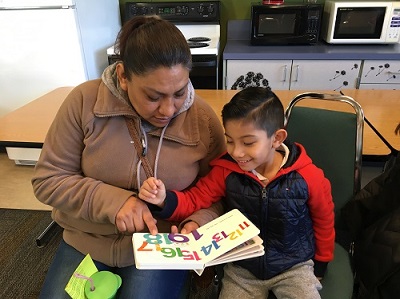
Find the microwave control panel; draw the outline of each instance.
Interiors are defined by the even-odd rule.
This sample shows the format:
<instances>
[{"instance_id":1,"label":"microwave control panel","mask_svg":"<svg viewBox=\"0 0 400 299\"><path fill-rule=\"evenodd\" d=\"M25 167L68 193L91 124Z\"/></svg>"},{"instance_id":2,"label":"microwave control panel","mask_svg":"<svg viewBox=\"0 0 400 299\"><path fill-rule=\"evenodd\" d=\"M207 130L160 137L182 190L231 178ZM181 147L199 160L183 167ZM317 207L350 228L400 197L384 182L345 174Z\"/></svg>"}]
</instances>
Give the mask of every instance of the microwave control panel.
<instances>
[{"instance_id":1,"label":"microwave control panel","mask_svg":"<svg viewBox=\"0 0 400 299\"><path fill-rule=\"evenodd\" d=\"M400 3L393 3L392 9L392 13L389 26L388 27L386 35L386 41L391 42L396 42L400 40Z\"/></svg>"},{"instance_id":2,"label":"microwave control panel","mask_svg":"<svg viewBox=\"0 0 400 299\"><path fill-rule=\"evenodd\" d=\"M318 36L320 28L320 24L321 16L320 17L321 11L319 10L309 10L308 12L308 16L306 33L313 34L317 34L317 36Z\"/></svg>"}]
</instances>

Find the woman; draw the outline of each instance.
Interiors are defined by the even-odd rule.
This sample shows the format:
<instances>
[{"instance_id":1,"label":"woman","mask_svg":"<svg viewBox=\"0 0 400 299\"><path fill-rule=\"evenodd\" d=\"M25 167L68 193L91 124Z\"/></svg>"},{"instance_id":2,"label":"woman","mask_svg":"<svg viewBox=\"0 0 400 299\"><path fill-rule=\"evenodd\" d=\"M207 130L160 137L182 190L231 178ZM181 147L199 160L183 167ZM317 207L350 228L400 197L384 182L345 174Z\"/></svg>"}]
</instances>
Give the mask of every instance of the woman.
<instances>
[{"instance_id":1,"label":"woman","mask_svg":"<svg viewBox=\"0 0 400 299\"><path fill-rule=\"evenodd\" d=\"M69 279L86 254L90 254L99 270L108 270L122 277L122 285L118 293L119 298L178 298L186 277L187 271L143 271L135 269L132 249L131 236L133 232L146 230L168 232L175 223L157 220L157 225L146 204L137 198L138 187L149 176L155 176L163 180L168 188L182 190L193 184L199 176L205 175L209 170L209 162L224 150L224 138L221 124L212 109L202 100L196 97L189 79L191 64L190 50L184 37L174 25L156 17L137 17L125 23L118 36L116 45L122 60L106 68L101 79L86 82L75 88L68 96L61 107L47 135L32 181L35 194L40 201L53 207L52 217L64 228L63 238L46 278L41 294L41 298L69 298L64 289ZM221 212L216 205L211 209L201 211L191 216L185 227L190 230L215 218Z\"/></svg>"}]
</instances>

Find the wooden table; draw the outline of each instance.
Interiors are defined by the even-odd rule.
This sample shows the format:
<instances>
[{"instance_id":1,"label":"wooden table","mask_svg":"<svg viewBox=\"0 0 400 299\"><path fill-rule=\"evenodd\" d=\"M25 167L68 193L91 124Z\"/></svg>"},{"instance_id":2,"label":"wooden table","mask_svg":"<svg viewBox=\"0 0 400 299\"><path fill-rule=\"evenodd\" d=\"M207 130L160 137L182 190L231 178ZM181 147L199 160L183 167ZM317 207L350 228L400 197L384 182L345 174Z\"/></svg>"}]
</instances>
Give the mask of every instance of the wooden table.
<instances>
[{"instance_id":1,"label":"wooden table","mask_svg":"<svg viewBox=\"0 0 400 299\"><path fill-rule=\"evenodd\" d=\"M48 129L59 107L69 92L71 91L72 87L61 87L0 118L0 145L8 147L35 148L40 148L44 141ZM365 116L394 148L400 149L400 136L396 135L394 131L400 120L400 91L386 90L343 90L344 94L354 98L362 106ZM365 124L363 151L363 155L383 156L390 153L389 149L369 127ZM233 90L196 90L197 94L207 100L216 112L218 116L220 116L223 105L228 102L237 91ZM277 90L275 92L281 100L285 107L293 97L303 91L291 91ZM311 100L309 105L316 106Z\"/></svg>"},{"instance_id":2,"label":"wooden table","mask_svg":"<svg viewBox=\"0 0 400 299\"><path fill-rule=\"evenodd\" d=\"M400 131L396 135L396 130L400 123L400 90L372 90L354 89L352 90L343 90L344 94L351 97L359 102L364 112L365 117L379 132L390 144L395 150L400 150ZM378 137L366 123L364 129L364 143L363 154L372 155L385 155L389 153L388 147Z\"/></svg>"},{"instance_id":3,"label":"wooden table","mask_svg":"<svg viewBox=\"0 0 400 299\"><path fill-rule=\"evenodd\" d=\"M11 112L0 118L0 144L4 146L36 148L41 148L48 130L60 106L73 87L60 87L46 94Z\"/></svg>"},{"instance_id":4,"label":"wooden table","mask_svg":"<svg viewBox=\"0 0 400 299\"><path fill-rule=\"evenodd\" d=\"M356 100L361 106L364 112L364 115L381 134L395 149L400 150L400 135L395 135L395 130L400 122L400 90L351 90L346 89L342 91L344 95L349 96ZM364 130L363 155L372 157L377 156L385 156L389 154L390 150L384 143L365 122ZM218 116L220 116L223 105L230 100L237 90L196 90L197 94L206 99L214 109ZM282 102L285 107L289 104L290 100L299 94L306 91L292 90L277 90L275 92ZM311 100L302 105L331 109L338 108L333 104L328 102L322 103L316 103ZM341 110L352 111L351 107L342 105ZM316 91L319 92L334 93L332 91Z\"/></svg>"}]
</instances>

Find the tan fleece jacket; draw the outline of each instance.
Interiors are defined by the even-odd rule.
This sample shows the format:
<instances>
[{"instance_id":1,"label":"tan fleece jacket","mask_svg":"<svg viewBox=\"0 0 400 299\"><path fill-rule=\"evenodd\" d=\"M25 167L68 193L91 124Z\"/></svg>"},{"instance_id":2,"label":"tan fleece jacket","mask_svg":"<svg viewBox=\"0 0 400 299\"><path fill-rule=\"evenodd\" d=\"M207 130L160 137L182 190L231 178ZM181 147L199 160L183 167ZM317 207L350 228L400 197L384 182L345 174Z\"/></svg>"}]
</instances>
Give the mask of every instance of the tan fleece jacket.
<instances>
[{"instance_id":1,"label":"tan fleece jacket","mask_svg":"<svg viewBox=\"0 0 400 299\"><path fill-rule=\"evenodd\" d=\"M136 133L140 134L140 118L128 103L113 90L113 94L101 79L86 82L74 88L65 100L47 134L40 158L36 166L32 184L36 197L42 202L54 207L52 215L56 222L64 228L64 240L84 254L90 253L92 258L111 266L126 266L134 264L131 240L131 236L117 232L115 224L116 214L127 199L138 191L136 171L138 157L125 121L126 117L134 119ZM173 119L166 129L159 156L158 169L158 177L163 180L168 189L182 190L193 184L198 175L203 176L209 171L209 162L220 154L226 148L221 124L211 107L200 98L194 97L186 101L192 105ZM161 130L157 129L148 133L148 160L153 168ZM221 210L211 209L198 212L190 218L202 225L215 217ZM159 219L157 226L161 232L169 232L171 223ZM141 183L145 178L145 173L142 168L140 175Z\"/></svg>"}]
</instances>

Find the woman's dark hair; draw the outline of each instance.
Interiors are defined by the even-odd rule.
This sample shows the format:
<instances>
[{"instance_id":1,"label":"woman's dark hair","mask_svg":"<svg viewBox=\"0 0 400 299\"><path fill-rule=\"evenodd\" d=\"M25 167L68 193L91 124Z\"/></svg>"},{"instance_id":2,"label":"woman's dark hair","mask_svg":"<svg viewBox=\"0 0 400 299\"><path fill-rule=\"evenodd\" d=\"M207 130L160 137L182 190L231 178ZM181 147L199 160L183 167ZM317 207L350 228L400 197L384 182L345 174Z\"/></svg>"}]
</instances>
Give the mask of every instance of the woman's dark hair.
<instances>
[{"instance_id":1,"label":"woman's dark hair","mask_svg":"<svg viewBox=\"0 0 400 299\"><path fill-rule=\"evenodd\" d=\"M229 103L225 104L222 110L222 121L224 126L228 120L242 120L253 123L255 127L266 131L268 136L272 136L278 129L284 128L284 109L282 104L278 97L272 92L270 88L254 87L248 87L235 94Z\"/></svg>"},{"instance_id":2,"label":"woman's dark hair","mask_svg":"<svg viewBox=\"0 0 400 299\"><path fill-rule=\"evenodd\" d=\"M125 23L118 34L115 46L116 52L118 52L124 65L126 75L129 81L132 74L143 75L160 67L171 67L181 64L190 71L192 63L190 49L185 38L179 29L173 24L156 16L139 16L131 19Z\"/></svg>"}]
</instances>

